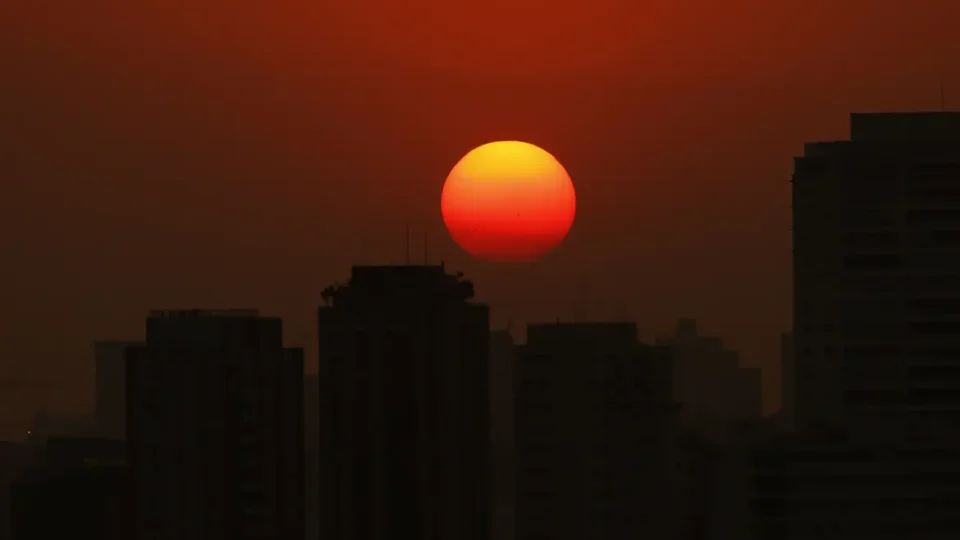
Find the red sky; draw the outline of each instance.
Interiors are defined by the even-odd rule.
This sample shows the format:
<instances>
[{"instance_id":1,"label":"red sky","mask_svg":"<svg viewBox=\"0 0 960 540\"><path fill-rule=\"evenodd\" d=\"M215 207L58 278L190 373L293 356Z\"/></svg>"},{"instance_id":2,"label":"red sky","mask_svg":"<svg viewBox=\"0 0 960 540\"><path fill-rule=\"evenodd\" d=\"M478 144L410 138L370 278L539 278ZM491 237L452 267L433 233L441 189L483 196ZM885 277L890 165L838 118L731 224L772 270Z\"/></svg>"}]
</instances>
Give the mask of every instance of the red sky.
<instances>
[{"instance_id":1,"label":"red sky","mask_svg":"<svg viewBox=\"0 0 960 540\"><path fill-rule=\"evenodd\" d=\"M768 409L777 406L778 333L789 328L789 174L803 141L846 137L849 112L939 108L939 79L943 77L949 105L960 100L960 40L949 22L960 19L960 3L932 0L533 1L453 2L443 0L286 3L218 0L208 2L12 0L0 8L0 295L7 302L0 326L0 382L11 382L0 395L0 435L19 436L34 408L44 402L59 410L89 406L93 375L88 341L98 338L136 338L151 307L257 306L287 319L290 344L308 343L319 287L346 276L350 263L403 262L403 221L428 222L433 254L474 279L481 299L491 302L497 326L569 317L584 287L593 319L625 313L638 320L646 338L669 330L675 317L691 316L744 352L744 364L764 366ZM572 174L579 198L577 223L561 249L535 265L509 267L474 262L454 248L441 227L438 198L445 174L470 147L500 138L529 140L555 154Z\"/></svg>"}]
</instances>

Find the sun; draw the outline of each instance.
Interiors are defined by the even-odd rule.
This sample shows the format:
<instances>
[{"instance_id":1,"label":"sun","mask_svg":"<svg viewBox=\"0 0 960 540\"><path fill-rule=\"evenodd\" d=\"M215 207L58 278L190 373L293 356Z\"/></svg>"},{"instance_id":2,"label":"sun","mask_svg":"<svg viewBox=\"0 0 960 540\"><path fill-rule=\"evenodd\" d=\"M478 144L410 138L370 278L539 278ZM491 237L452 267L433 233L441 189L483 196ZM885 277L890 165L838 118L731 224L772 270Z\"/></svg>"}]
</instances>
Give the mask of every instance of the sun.
<instances>
[{"instance_id":1,"label":"sun","mask_svg":"<svg viewBox=\"0 0 960 540\"><path fill-rule=\"evenodd\" d=\"M541 258L559 245L567 235L574 221L576 210L576 194L569 174L554 156L535 145L518 141L499 141L482 145L467 153L453 168L447 177L441 195L441 211L446 226L454 241L465 251L478 258L494 262L527 262Z\"/></svg>"}]
</instances>

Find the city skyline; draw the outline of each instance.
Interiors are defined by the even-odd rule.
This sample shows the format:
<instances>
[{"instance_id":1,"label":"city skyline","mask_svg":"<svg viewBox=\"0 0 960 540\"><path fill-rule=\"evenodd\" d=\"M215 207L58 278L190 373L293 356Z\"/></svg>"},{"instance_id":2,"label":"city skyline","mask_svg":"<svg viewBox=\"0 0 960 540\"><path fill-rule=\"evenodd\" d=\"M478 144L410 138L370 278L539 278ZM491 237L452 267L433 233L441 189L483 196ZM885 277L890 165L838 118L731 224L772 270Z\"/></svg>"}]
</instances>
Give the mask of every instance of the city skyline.
<instances>
[{"instance_id":1,"label":"city skyline","mask_svg":"<svg viewBox=\"0 0 960 540\"><path fill-rule=\"evenodd\" d=\"M620 540L954 540L960 537L960 54L960 2L888 0L498 0L476 3L443 0L277 3L222 0L48 1L0 6L0 392L0 540L50 540L68 535L113 540Z\"/></svg>"},{"instance_id":2,"label":"city skyline","mask_svg":"<svg viewBox=\"0 0 960 540\"><path fill-rule=\"evenodd\" d=\"M428 225L433 263L442 259L478 282L495 327L570 317L585 282L591 319L626 312L648 336L668 331L676 317L690 316L740 350L747 365L764 368L767 411L777 402L778 334L790 328L789 163L807 141L846 138L846 115L852 111L940 109L942 79L948 109L958 101L957 35L948 28L955 2L924 2L922 7L884 4L739 1L721 8L707 2L692 11L677 4L565 3L547 14L519 8L503 23L513 30L491 52L475 30L463 30L454 47L432 48L426 37L449 35L436 21L463 13L428 1L422 16L383 6L363 25L355 8L232 7L229 22L215 8L180 17L176 4L163 11L116 2L43 10L27 5L5 6L0 37L3 51L14 51L0 96L4 114L0 231L4 272L0 293L9 302L0 325L0 379L19 383L4 385L0 434L15 438L41 404L61 412L89 406L93 394L72 381L93 379L88 343L96 339L138 338L140 316L155 306L257 305L288 320L292 336L301 344L312 342L311 312L320 288L352 264L403 261L402 224ZM479 143L500 138L528 139L553 151L577 180L581 214L564 247L540 264L511 270L471 261L446 239L435 207L443 177L458 157ZM491 24L497 10L474 16ZM330 20L341 30L316 32Z\"/></svg>"}]
</instances>

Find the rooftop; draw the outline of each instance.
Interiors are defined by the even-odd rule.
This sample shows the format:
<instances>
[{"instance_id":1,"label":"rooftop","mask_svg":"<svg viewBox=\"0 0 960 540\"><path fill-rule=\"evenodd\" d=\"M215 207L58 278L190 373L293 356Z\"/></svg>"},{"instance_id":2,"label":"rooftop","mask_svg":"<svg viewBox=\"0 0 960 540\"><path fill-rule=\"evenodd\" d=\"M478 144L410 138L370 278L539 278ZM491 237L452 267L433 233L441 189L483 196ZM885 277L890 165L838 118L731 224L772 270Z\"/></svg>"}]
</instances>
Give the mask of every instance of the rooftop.
<instances>
[{"instance_id":1,"label":"rooftop","mask_svg":"<svg viewBox=\"0 0 960 540\"><path fill-rule=\"evenodd\" d=\"M877 113L855 113L850 115L850 141L908 142L960 143L960 112L943 111L941 112L899 112Z\"/></svg>"},{"instance_id":2,"label":"rooftop","mask_svg":"<svg viewBox=\"0 0 960 540\"><path fill-rule=\"evenodd\" d=\"M358 295L362 297L381 299L388 297L416 297L423 298L441 296L448 298L457 297L466 301L474 296L473 283L464 279L462 273L451 274L446 272L444 264L438 265L410 265L356 266L352 267L350 280L345 284L336 283L326 288L322 294L325 303L336 304L338 300L344 300L349 296Z\"/></svg>"}]
</instances>

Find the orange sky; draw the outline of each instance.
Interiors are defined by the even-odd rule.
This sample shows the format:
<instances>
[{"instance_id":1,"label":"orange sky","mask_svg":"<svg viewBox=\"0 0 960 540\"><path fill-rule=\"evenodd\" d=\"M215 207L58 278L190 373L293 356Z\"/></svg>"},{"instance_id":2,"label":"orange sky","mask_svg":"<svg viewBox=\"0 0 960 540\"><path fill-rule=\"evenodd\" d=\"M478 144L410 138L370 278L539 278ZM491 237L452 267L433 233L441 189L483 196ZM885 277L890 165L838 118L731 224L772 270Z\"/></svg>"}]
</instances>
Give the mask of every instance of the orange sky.
<instances>
[{"instance_id":1,"label":"orange sky","mask_svg":"<svg viewBox=\"0 0 960 540\"><path fill-rule=\"evenodd\" d=\"M777 333L789 327L789 178L791 161L806 140L845 137L848 112L937 108L939 77L945 77L948 101L960 101L960 39L948 23L960 18L960 3L948 0L747 1L394 1L286 3L218 0L209 2L14 0L0 6L0 293L7 307L0 325L0 378L21 383L0 387L0 435L15 436L41 401L60 409L88 405L92 365L86 343L97 337L138 337L147 308L254 304L288 319L290 342L307 342L319 287L346 276L349 262L401 262L403 221L429 221L434 253L475 279L481 298L492 302L496 325L568 317L584 283L595 319L625 312L638 320L647 337L670 328L674 318L688 314L744 352L746 364L765 366L768 406L777 403ZM493 139L527 139L556 155L574 178L578 196L577 222L560 250L534 266L505 267L474 262L458 252L440 228L439 193L446 173L467 150Z\"/></svg>"}]
</instances>

